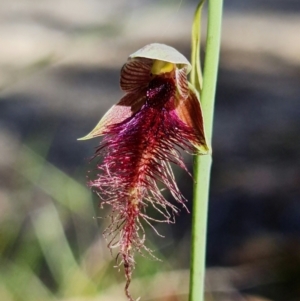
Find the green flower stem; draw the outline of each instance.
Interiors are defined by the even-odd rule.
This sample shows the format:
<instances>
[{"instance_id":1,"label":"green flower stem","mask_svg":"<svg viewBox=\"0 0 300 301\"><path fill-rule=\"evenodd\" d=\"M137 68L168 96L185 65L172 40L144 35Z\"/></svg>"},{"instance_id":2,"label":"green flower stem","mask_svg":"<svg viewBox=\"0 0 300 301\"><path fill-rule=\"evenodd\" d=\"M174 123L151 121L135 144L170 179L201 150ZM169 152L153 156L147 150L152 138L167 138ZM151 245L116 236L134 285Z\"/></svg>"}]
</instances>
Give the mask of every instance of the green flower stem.
<instances>
[{"instance_id":1,"label":"green flower stem","mask_svg":"<svg viewBox=\"0 0 300 301\"><path fill-rule=\"evenodd\" d=\"M190 283L190 290L189 301L203 301L204 299L205 260L206 256L207 217L208 211L208 203L210 179L210 174L212 159L211 155L205 156L196 156L194 162L194 177L195 181L193 203L191 260ZM202 108L207 141L211 146L213 122L214 104L219 57L221 33L222 10L223 0L208 0L208 21L206 43L206 52L204 66L203 88L201 92L201 104ZM195 85L196 81L191 83Z\"/></svg>"}]
</instances>

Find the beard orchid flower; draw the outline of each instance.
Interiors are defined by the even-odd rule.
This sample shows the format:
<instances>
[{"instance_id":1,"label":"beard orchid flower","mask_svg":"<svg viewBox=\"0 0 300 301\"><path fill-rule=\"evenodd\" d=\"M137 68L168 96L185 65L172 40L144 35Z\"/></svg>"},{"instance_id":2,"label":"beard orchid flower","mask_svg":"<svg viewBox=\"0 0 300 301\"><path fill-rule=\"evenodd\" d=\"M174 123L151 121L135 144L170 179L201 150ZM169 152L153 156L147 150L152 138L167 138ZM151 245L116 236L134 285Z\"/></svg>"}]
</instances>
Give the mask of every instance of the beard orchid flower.
<instances>
[{"instance_id":1,"label":"beard orchid flower","mask_svg":"<svg viewBox=\"0 0 300 301\"><path fill-rule=\"evenodd\" d=\"M172 47L156 43L145 46L130 56L122 68L120 78L120 86L126 95L105 114L97 125L83 140L100 136L104 136L94 156L100 159L97 167L98 173L97 178L89 182L89 186L95 190L101 199L101 204L111 205L110 224L104 232L104 236L109 240L108 246L110 249L117 248L119 262L124 266L126 281L125 291L129 300L133 300L128 291L132 273L135 265L134 253L143 251L153 252L145 246L145 235L143 224L148 224L155 230L151 222L174 222L174 216L179 210L175 204L166 199L162 191L167 188L176 202L185 207L186 199L179 190L170 164L175 164L188 171L181 157L180 149L192 154L207 154L209 150L206 142L201 108L197 92L187 80L187 76L191 69L191 65L185 57ZM147 210L151 206L161 214L163 220L157 220L147 215Z\"/></svg>"}]
</instances>

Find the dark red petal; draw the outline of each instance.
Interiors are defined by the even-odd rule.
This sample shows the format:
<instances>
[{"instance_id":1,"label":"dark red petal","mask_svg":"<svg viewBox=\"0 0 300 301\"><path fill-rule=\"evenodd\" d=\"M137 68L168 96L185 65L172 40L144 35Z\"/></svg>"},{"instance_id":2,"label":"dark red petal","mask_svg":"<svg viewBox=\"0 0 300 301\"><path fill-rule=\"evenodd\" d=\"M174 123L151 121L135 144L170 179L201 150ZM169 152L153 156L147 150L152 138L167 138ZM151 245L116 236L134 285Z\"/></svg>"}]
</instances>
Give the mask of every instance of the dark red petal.
<instances>
[{"instance_id":1,"label":"dark red petal","mask_svg":"<svg viewBox=\"0 0 300 301\"><path fill-rule=\"evenodd\" d=\"M120 83L121 89L126 92L137 92L146 87L151 79L151 68L154 60L143 58L129 58L122 68L121 72Z\"/></svg>"},{"instance_id":2,"label":"dark red petal","mask_svg":"<svg viewBox=\"0 0 300 301\"><path fill-rule=\"evenodd\" d=\"M194 131L194 140L189 140L196 148L200 154L206 154L210 151L206 141L204 129L202 111L200 102L197 97L195 93L189 88L189 93L187 98L183 98L179 97L176 100L176 112L179 118L186 124Z\"/></svg>"},{"instance_id":3,"label":"dark red petal","mask_svg":"<svg viewBox=\"0 0 300 301\"><path fill-rule=\"evenodd\" d=\"M178 91L182 98L187 98L189 94L189 90L187 78L187 67L185 67L181 69L176 69L176 82Z\"/></svg>"}]
</instances>

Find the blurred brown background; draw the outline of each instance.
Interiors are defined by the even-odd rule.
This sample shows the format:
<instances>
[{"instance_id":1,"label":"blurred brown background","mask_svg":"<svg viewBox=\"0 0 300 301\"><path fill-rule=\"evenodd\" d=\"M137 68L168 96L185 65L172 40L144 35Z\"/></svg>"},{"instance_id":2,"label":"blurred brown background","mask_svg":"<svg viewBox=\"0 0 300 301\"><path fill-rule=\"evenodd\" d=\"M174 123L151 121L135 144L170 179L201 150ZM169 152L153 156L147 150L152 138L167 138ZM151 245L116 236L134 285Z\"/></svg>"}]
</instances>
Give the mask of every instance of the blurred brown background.
<instances>
[{"instance_id":1,"label":"blurred brown background","mask_svg":"<svg viewBox=\"0 0 300 301\"><path fill-rule=\"evenodd\" d=\"M191 23L197 1L97 0L0 0L0 284L0 301L93 300L124 300L123 291L124 279L123 272L113 268L115 261L107 249L101 234L107 222L97 218L106 214L97 208L98 200L85 186L86 171L94 167L87 162L99 141L95 140L81 142L75 141L93 127L108 108L122 96L118 83L120 68L130 54L148 43L159 42L171 45L189 57ZM300 2L296 0L244 0L225 0L220 70L217 91L213 146L214 150L208 232L207 269L207 300L289 301L300 300L300 90ZM137 266L132 285L133 295L142 296L142 300L187 300L190 231L191 215L183 211L175 226L156 226L166 238L158 238L151 229L147 229L148 244L163 261L156 262L137 256ZM186 174L176 172L180 187L187 198L191 200L192 182ZM186 157L190 170L192 161L191 157Z\"/></svg>"}]
</instances>

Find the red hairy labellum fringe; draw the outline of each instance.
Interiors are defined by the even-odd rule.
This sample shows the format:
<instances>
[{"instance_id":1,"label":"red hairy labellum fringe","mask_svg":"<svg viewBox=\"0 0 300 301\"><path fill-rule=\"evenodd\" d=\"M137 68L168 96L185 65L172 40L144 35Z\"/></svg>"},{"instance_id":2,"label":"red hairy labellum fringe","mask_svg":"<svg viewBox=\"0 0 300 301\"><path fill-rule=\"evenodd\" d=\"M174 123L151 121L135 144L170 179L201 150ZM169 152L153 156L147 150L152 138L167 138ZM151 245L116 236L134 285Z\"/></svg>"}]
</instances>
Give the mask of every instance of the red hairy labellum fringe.
<instances>
[{"instance_id":1,"label":"red hairy labellum fringe","mask_svg":"<svg viewBox=\"0 0 300 301\"><path fill-rule=\"evenodd\" d=\"M120 82L122 90L126 92L125 96L105 114L93 131L82 139L91 138L104 135L103 139L96 151L95 157L101 157L100 163L96 166L99 171L96 179L90 181L89 186L93 187L102 200L101 205L106 204L111 205L110 224L104 232L105 238L109 240L108 248L118 248L118 257L124 267L126 279L125 293L129 300L133 300L128 291L132 273L135 265L134 258L134 252L147 251L151 256L155 257L145 245L145 234L143 223L148 224L157 232L151 222L160 222L173 223L175 216L180 210L162 194L162 189L167 188L177 203L184 207L186 200L178 188L170 164L175 164L188 171L181 157L180 149L191 153L207 153L208 149L205 139L201 109L196 93L187 81L187 73L190 66L187 60L173 48L159 44L149 44L131 56L121 70L121 77ZM161 214L162 220L157 220L147 215L147 209L151 206Z\"/></svg>"}]
</instances>

